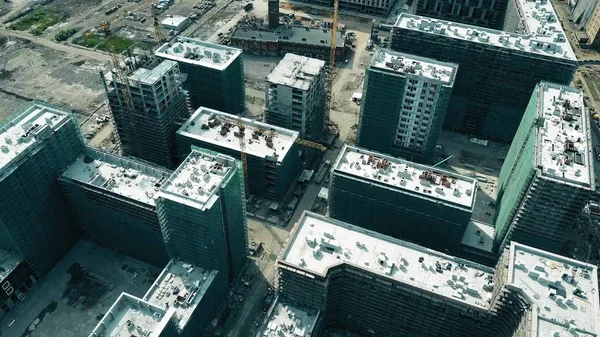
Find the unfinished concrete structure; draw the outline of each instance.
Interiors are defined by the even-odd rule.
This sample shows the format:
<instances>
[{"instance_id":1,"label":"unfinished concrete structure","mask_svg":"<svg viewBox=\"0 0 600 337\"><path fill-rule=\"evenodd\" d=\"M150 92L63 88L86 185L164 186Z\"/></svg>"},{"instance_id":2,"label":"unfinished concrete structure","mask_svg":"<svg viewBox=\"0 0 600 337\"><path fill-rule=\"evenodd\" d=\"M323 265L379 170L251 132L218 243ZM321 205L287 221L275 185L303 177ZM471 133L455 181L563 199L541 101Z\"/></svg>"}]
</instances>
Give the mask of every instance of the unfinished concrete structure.
<instances>
[{"instance_id":1,"label":"unfinished concrete structure","mask_svg":"<svg viewBox=\"0 0 600 337\"><path fill-rule=\"evenodd\" d=\"M267 77L265 101L265 119L267 123L300 132L300 138L319 142L323 134L325 119L325 65L325 61L289 53L284 57Z\"/></svg>"},{"instance_id":2,"label":"unfinished concrete structure","mask_svg":"<svg viewBox=\"0 0 600 337\"><path fill-rule=\"evenodd\" d=\"M510 143L514 137L533 88L542 80L566 85L570 84L577 66L577 60L550 2L546 0L515 0L509 5L503 31L489 29L453 22L402 13L392 29L390 45L391 49L460 65L444 124L445 128L484 138Z\"/></svg>"},{"instance_id":3,"label":"unfinished concrete structure","mask_svg":"<svg viewBox=\"0 0 600 337\"><path fill-rule=\"evenodd\" d=\"M279 0L268 0L268 25L269 29L275 29L279 24Z\"/></svg>"},{"instance_id":4,"label":"unfinished concrete structure","mask_svg":"<svg viewBox=\"0 0 600 337\"><path fill-rule=\"evenodd\" d=\"M176 164L176 150L175 133L179 126L189 115L189 111L186 94L182 89L180 75L177 63L172 61L164 61L159 63L155 61L136 70L127 76L127 84L120 83L114 73L101 74L107 95L110 108L124 156L134 156L160 165L169 168L174 168ZM127 97L123 91L126 87Z\"/></svg>"},{"instance_id":5,"label":"unfinished concrete structure","mask_svg":"<svg viewBox=\"0 0 600 337\"><path fill-rule=\"evenodd\" d=\"M509 0L488 0L476 1L462 0L450 2L441 0L417 0L411 5L413 14L436 18L493 29L502 29Z\"/></svg>"},{"instance_id":6,"label":"unfinished concrete structure","mask_svg":"<svg viewBox=\"0 0 600 337\"><path fill-rule=\"evenodd\" d=\"M25 298L27 290L32 287L36 280L26 262L21 257L14 253L0 248L0 320L19 302Z\"/></svg>"},{"instance_id":7,"label":"unfinished concrete structure","mask_svg":"<svg viewBox=\"0 0 600 337\"><path fill-rule=\"evenodd\" d=\"M0 124L0 192L0 201L4 206L0 216L0 248L8 249L23 257L36 277L44 276L69 250L75 243L77 239L74 222L64 202L56 179L60 171L66 168L83 150L83 141L76 121L69 111L46 104L33 102Z\"/></svg>"},{"instance_id":8,"label":"unfinished concrete structure","mask_svg":"<svg viewBox=\"0 0 600 337\"><path fill-rule=\"evenodd\" d=\"M155 51L155 55L160 58L176 61L181 72L188 75L183 85L184 89L188 91L191 108L196 109L203 106L234 114L241 114L245 109L245 87L244 72L241 49L211 43L197 39L178 36Z\"/></svg>"},{"instance_id":9,"label":"unfinished concrete structure","mask_svg":"<svg viewBox=\"0 0 600 337\"><path fill-rule=\"evenodd\" d=\"M181 165L160 188L156 201L159 220L169 255L181 259L206 270L219 270L217 282L222 283L237 277L246 261L248 245L243 178L241 171L241 164L229 156L198 148L194 148Z\"/></svg>"},{"instance_id":10,"label":"unfinished concrete structure","mask_svg":"<svg viewBox=\"0 0 600 337\"><path fill-rule=\"evenodd\" d=\"M177 132L177 139L180 155L184 157L190 153L192 145L213 150L240 159L240 141L242 137L247 160L248 189L250 194L278 201L284 199L302 169L300 154L300 145L294 142L298 139L298 132L267 124L206 108L201 107L192 116ZM243 130L240 130L238 124L242 124Z\"/></svg>"},{"instance_id":11,"label":"unfinished concrete structure","mask_svg":"<svg viewBox=\"0 0 600 337\"><path fill-rule=\"evenodd\" d=\"M156 191L169 176L170 172L162 168L101 152L87 147L85 153L79 156L58 179L68 205L73 213L81 236L105 247L111 248L157 267L163 267L169 260L156 212L155 197Z\"/></svg>"},{"instance_id":12,"label":"unfinished concrete structure","mask_svg":"<svg viewBox=\"0 0 600 337\"><path fill-rule=\"evenodd\" d=\"M299 306L317 309L325 326L337 325L363 334L375 336L455 336L459 337L480 336L508 337L543 336L567 336L575 332L579 335L593 336L599 333L598 277L597 267L515 243L507 251L495 270L481 265L434 251L352 225L311 213L305 212L293 229L291 236L278 261L280 298Z\"/></svg>"},{"instance_id":13,"label":"unfinished concrete structure","mask_svg":"<svg viewBox=\"0 0 600 337\"><path fill-rule=\"evenodd\" d=\"M516 135L500 172L498 187L497 212L494 220L496 249L501 249L513 240L555 253L562 253L574 224L595 189L594 159L592 153L589 115L584 109L583 95L580 90L552 83L542 82L535 88Z\"/></svg>"},{"instance_id":14,"label":"unfinished concrete structure","mask_svg":"<svg viewBox=\"0 0 600 337\"><path fill-rule=\"evenodd\" d=\"M356 145L376 151L422 163L431 163L434 159L434 154L458 68L456 64L440 62L434 60L384 49L379 49L366 69Z\"/></svg>"},{"instance_id":15,"label":"unfinished concrete structure","mask_svg":"<svg viewBox=\"0 0 600 337\"><path fill-rule=\"evenodd\" d=\"M348 222L368 229L423 245L427 247L454 252L458 250L464 232L470 221L475 203L477 184L476 179L437 169L363 149L345 145L332 166L329 190L329 215L333 218Z\"/></svg>"},{"instance_id":16,"label":"unfinished concrete structure","mask_svg":"<svg viewBox=\"0 0 600 337\"><path fill-rule=\"evenodd\" d=\"M89 335L89 337L127 337L136 336L177 337L178 335L175 326L175 308L164 309L126 293L123 293L104 316L93 331Z\"/></svg>"},{"instance_id":17,"label":"unfinished concrete structure","mask_svg":"<svg viewBox=\"0 0 600 337\"><path fill-rule=\"evenodd\" d=\"M174 308L174 320L179 337L198 337L198 331L203 331L214 317L217 309L222 302L228 288L226 283L217 282L220 271L212 270L206 270L177 259L173 259L167 265L145 295L144 300L163 309Z\"/></svg>"}]
</instances>

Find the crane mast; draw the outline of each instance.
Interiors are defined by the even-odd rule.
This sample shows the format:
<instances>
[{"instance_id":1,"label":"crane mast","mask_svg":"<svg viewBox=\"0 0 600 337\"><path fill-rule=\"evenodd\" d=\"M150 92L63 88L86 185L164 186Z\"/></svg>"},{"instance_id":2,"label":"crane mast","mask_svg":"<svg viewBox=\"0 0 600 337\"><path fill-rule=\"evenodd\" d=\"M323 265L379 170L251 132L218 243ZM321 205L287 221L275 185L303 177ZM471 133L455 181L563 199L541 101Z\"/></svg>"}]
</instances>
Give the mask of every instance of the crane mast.
<instances>
[{"instance_id":1,"label":"crane mast","mask_svg":"<svg viewBox=\"0 0 600 337\"><path fill-rule=\"evenodd\" d=\"M332 22L331 33L330 57L329 61L329 65L328 80L326 92L325 115L325 121L326 125L330 123L330 111L332 107L333 84L334 78L334 73L336 61L336 50L338 22L338 18L339 0L334 0L334 6Z\"/></svg>"}]
</instances>

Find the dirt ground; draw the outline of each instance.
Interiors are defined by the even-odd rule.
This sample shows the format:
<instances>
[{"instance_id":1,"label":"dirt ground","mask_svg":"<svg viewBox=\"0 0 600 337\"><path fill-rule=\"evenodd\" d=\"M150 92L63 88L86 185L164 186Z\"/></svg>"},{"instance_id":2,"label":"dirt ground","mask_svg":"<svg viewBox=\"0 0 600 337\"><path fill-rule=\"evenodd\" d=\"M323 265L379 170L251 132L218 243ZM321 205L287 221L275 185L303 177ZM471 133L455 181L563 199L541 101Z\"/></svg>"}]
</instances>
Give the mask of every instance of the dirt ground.
<instances>
[{"instance_id":1,"label":"dirt ground","mask_svg":"<svg viewBox=\"0 0 600 337\"><path fill-rule=\"evenodd\" d=\"M99 75L99 70L107 68L104 63L90 60L56 51L25 40L0 37L0 89L5 95L12 96L12 99L0 100L1 111L15 111L15 105L20 105L29 100L40 100L72 109L81 117L87 115L100 104L104 101L104 92Z\"/></svg>"}]
</instances>

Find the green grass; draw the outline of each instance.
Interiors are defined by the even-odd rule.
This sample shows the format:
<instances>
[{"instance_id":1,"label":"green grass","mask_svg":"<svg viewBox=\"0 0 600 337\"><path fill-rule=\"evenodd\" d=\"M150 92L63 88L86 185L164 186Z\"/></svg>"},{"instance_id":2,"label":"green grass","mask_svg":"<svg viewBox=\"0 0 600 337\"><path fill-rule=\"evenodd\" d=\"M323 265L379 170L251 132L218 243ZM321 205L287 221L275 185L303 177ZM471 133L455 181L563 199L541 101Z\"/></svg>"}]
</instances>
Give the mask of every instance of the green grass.
<instances>
[{"instance_id":1,"label":"green grass","mask_svg":"<svg viewBox=\"0 0 600 337\"><path fill-rule=\"evenodd\" d=\"M128 48L135 44L135 41L125 38L117 36L113 36L111 40L111 42L115 52L118 54L122 53L124 51ZM109 48L108 43L106 40L102 44L98 45L97 49L107 51L108 51Z\"/></svg>"},{"instance_id":2,"label":"green grass","mask_svg":"<svg viewBox=\"0 0 600 337\"><path fill-rule=\"evenodd\" d=\"M83 39L79 39L74 43L90 48L95 48L99 50L105 51L109 50L107 39L105 37L96 35L89 35L82 38ZM117 36L113 36L111 40L114 49L117 54L121 53L135 44L137 43L133 40Z\"/></svg>"},{"instance_id":3,"label":"green grass","mask_svg":"<svg viewBox=\"0 0 600 337\"><path fill-rule=\"evenodd\" d=\"M54 39L59 42L65 41L75 34L78 30L79 29L73 28L70 29L62 30L55 34Z\"/></svg>"},{"instance_id":4,"label":"green grass","mask_svg":"<svg viewBox=\"0 0 600 337\"><path fill-rule=\"evenodd\" d=\"M11 29L23 31L28 30L35 26L31 32L34 35L39 35L43 33L47 28L56 24L62 21L66 17L64 14L60 14L54 11L42 7L34 10L30 13L26 15L19 20L11 26Z\"/></svg>"}]
</instances>

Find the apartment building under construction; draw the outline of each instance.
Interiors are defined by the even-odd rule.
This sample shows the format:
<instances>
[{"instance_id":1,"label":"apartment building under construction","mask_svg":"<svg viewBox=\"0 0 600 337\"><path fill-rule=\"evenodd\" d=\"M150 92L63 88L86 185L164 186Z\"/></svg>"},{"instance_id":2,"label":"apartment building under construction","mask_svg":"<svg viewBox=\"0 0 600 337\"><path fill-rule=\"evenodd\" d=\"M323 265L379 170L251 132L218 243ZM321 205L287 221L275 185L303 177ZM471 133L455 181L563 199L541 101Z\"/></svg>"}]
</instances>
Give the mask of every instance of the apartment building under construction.
<instances>
[{"instance_id":1,"label":"apartment building under construction","mask_svg":"<svg viewBox=\"0 0 600 337\"><path fill-rule=\"evenodd\" d=\"M325 327L338 326L369 336L440 336L453 337L486 336L501 337L597 335L600 331L597 266L569 259L513 242L503 255L496 269L444 254L316 214L305 212L294 227L291 236L278 259L280 299L289 305L318 310L319 318L312 317L309 322L322 321Z\"/></svg>"},{"instance_id":2,"label":"apartment building under construction","mask_svg":"<svg viewBox=\"0 0 600 337\"><path fill-rule=\"evenodd\" d=\"M211 151L194 147L191 152L174 173L163 183L157 196L156 203L159 220L169 255L180 259L207 270L218 270L220 274L219 282L225 282L228 277L232 280L238 276L246 261L248 246L244 186L240 163L231 157Z\"/></svg>"},{"instance_id":3,"label":"apartment building under construction","mask_svg":"<svg viewBox=\"0 0 600 337\"><path fill-rule=\"evenodd\" d=\"M315 141L321 141L325 125L325 102L324 95L326 78L325 77L325 61L289 53L287 53L268 76L266 83L265 108L265 119L267 123L300 132L300 138Z\"/></svg>"},{"instance_id":4,"label":"apartment building under construction","mask_svg":"<svg viewBox=\"0 0 600 337\"><path fill-rule=\"evenodd\" d=\"M348 222L364 228L440 250L447 249L455 254L458 249L465 231L470 221L475 203L477 184L475 179L360 148L345 145L332 166L329 190L329 215L333 218Z\"/></svg>"},{"instance_id":5,"label":"apartment building under construction","mask_svg":"<svg viewBox=\"0 0 600 337\"><path fill-rule=\"evenodd\" d=\"M497 210L495 220L495 245L497 250L507 246L511 240L526 244L555 253L563 253L573 227L595 188L594 159L592 153L590 121L584 107L583 94L580 90L557 84L542 82L535 89L521 121L519 128L500 172L498 189Z\"/></svg>"},{"instance_id":6,"label":"apartment building under construction","mask_svg":"<svg viewBox=\"0 0 600 337\"><path fill-rule=\"evenodd\" d=\"M212 43L196 39L178 36L156 50L155 55L159 58L178 62L180 71L187 77L183 84L183 88L188 91L190 102L192 108L206 107L234 114L242 114L245 109L245 91L244 68L241 49Z\"/></svg>"},{"instance_id":7,"label":"apartment building under construction","mask_svg":"<svg viewBox=\"0 0 600 337\"><path fill-rule=\"evenodd\" d=\"M43 103L33 102L0 123L0 192L0 202L4 205L0 217L0 248L11 250L23 258L37 278L44 276L69 250L77 240L74 222L65 204L56 180L61 170L65 169L83 150L84 145L77 122L69 111Z\"/></svg>"},{"instance_id":8,"label":"apartment building under construction","mask_svg":"<svg viewBox=\"0 0 600 337\"><path fill-rule=\"evenodd\" d=\"M156 191L169 176L170 172L160 167L98 151L88 147L65 171L59 178L59 183L70 209L73 213L81 236L98 244L158 267L162 267L169 261L156 210L155 199Z\"/></svg>"},{"instance_id":9,"label":"apartment building under construction","mask_svg":"<svg viewBox=\"0 0 600 337\"><path fill-rule=\"evenodd\" d=\"M447 62L460 64L444 124L444 128L488 139L510 143L514 137L533 89L542 80L566 85L570 84L577 66L576 57L550 1L546 0L510 0L502 31L404 13L400 14L392 30L389 48L394 50Z\"/></svg>"},{"instance_id":10,"label":"apartment building under construction","mask_svg":"<svg viewBox=\"0 0 600 337\"><path fill-rule=\"evenodd\" d=\"M177 63L169 60L163 61L155 60L127 74L127 83L120 83L115 73L101 74L108 99L109 107L111 111L122 150L123 155L136 157L172 169L177 165L175 132L189 115L189 109L186 94L182 88L181 77Z\"/></svg>"},{"instance_id":11,"label":"apartment building under construction","mask_svg":"<svg viewBox=\"0 0 600 337\"><path fill-rule=\"evenodd\" d=\"M422 163L432 163L437 143L451 95L458 67L456 64L441 62L435 60L397 52L385 49L381 49L376 52L366 70L356 144L361 147Z\"/></svg>"},{"instance_id":12,"label":"apartment building under construction","mask_svg":"<svg viewBox=\"0 0 600 337\"><path fill-rule=\"evenodd\" d=\"M295 142L298 138L298 132L210 109L201 106L184 124L177 133L177 140L180 154L183 158L190 153L192 145L216 151L240 159L241 143L243 141L243 150L246 154L247 162L248 188L250 194L279 201L284 199L302 169L300 145Z\"/></svg>"}]
</instances>

